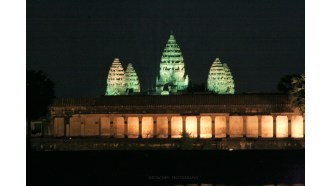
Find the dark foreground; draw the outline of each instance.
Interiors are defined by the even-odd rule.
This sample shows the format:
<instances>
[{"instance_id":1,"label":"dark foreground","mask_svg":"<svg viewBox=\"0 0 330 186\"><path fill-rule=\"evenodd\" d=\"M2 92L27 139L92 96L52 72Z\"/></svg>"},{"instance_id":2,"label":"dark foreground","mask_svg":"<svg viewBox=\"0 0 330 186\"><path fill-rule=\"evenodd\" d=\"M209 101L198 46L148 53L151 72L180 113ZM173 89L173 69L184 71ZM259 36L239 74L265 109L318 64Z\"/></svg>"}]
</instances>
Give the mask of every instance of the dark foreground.
<instances>
[{"instance_id":1,"label":"dark foreground","mask_svg":"<svg viewBox=\"0 0 330 186\"><path fill-rule=\"evenodd\" d=\"M255 185L304 184L305 176L305 155L304 150L285 150L277 151L271 150L219 151L207 151L101 151L73 152L33 152L27 154L27 185L41 185L45 186L52 185L60 186L87 185L97 186L102 185L167 185L188 184L203 185L201 184L248 185Z\"/></svg>"}]
</instances>

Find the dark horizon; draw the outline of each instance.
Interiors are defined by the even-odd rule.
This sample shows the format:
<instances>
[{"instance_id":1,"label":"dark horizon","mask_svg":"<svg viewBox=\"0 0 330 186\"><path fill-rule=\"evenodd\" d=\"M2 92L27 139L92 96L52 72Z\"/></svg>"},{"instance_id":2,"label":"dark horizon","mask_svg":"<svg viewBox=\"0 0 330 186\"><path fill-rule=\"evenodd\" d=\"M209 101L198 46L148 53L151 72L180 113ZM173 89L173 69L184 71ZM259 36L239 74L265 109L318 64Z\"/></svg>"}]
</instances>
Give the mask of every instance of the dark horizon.
<instances>
[{"instance_id":1,"label":"dark horizon","mask_svg":"<svg viewBox=\"0 0 330 186\"><path fill-rule=\"evenodd\" d=\"M183 54L187 74L192 82L197 84L206 83L209 69L215 58L219 57L222 63L227 63L233 75L235 82L236 93L249 92L276 92L277 83L284 75L305 72L305 1L299 1L214 1L208 0L204 1L128 1L99 1L95 2L81 1L49 1L45 2L27 1L27 68L45 71L55 83L56 97L97 97L105 93L107 75L114 58L118 57L125 69L128 63L132 63L139 77L142 91L146 91L152 87L159 72L159 65L162 52L172 30Z\"/></svg>"}]
</instances>

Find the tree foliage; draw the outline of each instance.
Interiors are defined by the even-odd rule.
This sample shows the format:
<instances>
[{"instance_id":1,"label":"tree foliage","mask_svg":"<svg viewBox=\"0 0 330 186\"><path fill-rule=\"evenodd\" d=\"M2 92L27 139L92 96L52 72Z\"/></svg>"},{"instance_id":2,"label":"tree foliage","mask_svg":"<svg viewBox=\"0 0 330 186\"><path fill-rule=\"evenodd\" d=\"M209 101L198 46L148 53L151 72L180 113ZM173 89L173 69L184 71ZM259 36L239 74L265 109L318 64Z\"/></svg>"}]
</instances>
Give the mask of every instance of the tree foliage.
<instances>
[{"instance_id":1,"label":"tree foliage","mask_svg":"<svg viewBox=\"0 0 330 186\"><path fill-rule=\"evenodd\" d=\"M292 79L295 78L300 77L300 75L298 74L289 74L291 75L287 75L281 78L281 79L277 86L277 90L284 93L289 93L289 91L291 91L293 87L292 84Z\"/></svg>"},{"instance_id":2,"label":"tree foliage","mask_svg":"<svg viewBox=\"0 0 330 186\"><path fill-rule=\"evenodd\" d=\"M27 151L29 152L30 151L32 146L31 143L31 121L34 120L38 119L43 116L47 115L48 111L48 107L52 102L55 96L54 95L54 84L52 80L42 71L27 70L26 76L27 76L26 86L27 100L26 112L27 128Z\"/></svg>"},{"instance_id":3,"label":"tree foliage","mask_svg":"<svg viewBox=\"0 0 330 186\"><path fill-rule=\"evenodd\" d=\"M27 80L26 84L27 88L27 120L34 120L46 115L48 112L48 107L52 102L55 97L54 94L54 82L42 71L27 70Z\"/></svg>"},{"instance_id":4,"label":"tree foliage","mask_svg":"<svg viewBox=\"0 0 330 186\"><path fill-rule=\"evenodd\" d=\"M302 74L301 76L295 77L292 78L292 90L289 92L290 96L290 100L293 106L299 109L299 111L301 114L305 113L305 75Z\"/></svg>"},{"instance_id":5,"label":"tree foliage","mask_svg":"<svg viewBox=\"0 0 330 186\"><path fill-rule=\"evenodd\" d=\"M187 132L182 132L181 135L182 137L180 142L181 142L180 144L181 150L191 150L193 149L193 145L194 141L192 134Z\"/></svg>"},{"instance_id":6,"label":"tree foliage","mask_svg":"<svg viewBox=\"0 0 330 186\"><path fill-rule=\"evenodd\" d=\"M302 115L305 111L305 75L303 74L290 74L292 75L287 75L281 78L281 79L277 87L278 91L286 93L290 94L289 95L290 101L293 107L297 108Z\"/></svg>"}]
</instances>

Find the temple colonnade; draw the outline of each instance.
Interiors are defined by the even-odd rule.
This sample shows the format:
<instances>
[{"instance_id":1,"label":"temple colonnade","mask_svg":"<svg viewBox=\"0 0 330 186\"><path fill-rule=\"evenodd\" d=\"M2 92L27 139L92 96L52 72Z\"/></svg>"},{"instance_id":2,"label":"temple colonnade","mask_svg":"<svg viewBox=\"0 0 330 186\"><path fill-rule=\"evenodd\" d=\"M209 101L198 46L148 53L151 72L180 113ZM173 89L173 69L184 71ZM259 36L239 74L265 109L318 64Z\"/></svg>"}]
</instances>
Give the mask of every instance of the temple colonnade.
<instances>
[{"instance_id":1,"label":"temple colonnade","mask_svg":"<svg viewBox=\"0 0 330 186\"><path fill-rule=\"evenodd\" d=\"M56 117L52 118L53 134L56 137L73 137L94 136L120 138L181 138L183 133L187 133L193 138L283 138L304 138L305 132L305 121L302 115L288 114L256 115L244 115L244 116L224 114L202 114L198 115L152 114L79 114L68 117Z\"/></svg>"}]
</instances>

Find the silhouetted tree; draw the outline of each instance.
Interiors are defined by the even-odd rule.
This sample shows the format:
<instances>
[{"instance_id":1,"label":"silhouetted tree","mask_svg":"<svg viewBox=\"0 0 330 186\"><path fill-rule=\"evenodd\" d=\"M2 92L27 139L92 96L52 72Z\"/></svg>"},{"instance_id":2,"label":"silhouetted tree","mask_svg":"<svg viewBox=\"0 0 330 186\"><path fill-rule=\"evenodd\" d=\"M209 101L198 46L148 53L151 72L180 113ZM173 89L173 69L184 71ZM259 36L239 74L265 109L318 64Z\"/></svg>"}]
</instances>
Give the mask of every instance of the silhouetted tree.
<instances>
[{"instance_id":1,"label":"silhouetted tree","mask_svg":"<svg viewBox=\"0 0 330 186\"><path fill-rule=\"evenodd\" d=\"M187 132L182 132L181 135L182 137L180 142L180 146L181 150L191 150L193 149L193 145L194 141L192 134Z\"/></svg>"},{"instance_id":2,"label":"silhouetted tree","mask_svg":"<svg viewBox=\"0 0 330 186\"><path fill-rule=\"evenodd\" d=\"M288 91L291 91L293 87L292 86L292 80L294 77L298 77L301 75L297 74L289 74L291 75L287 75L281 78L279 84L278 82L277 90L281 92L288 93L290 92Z\"/></svg>"},{"instance_id":3,"label":"silhouetted tree","mask_svg":"<svg viewBox=\"0 0 330 186\"><path fill-rule=\"evenodd\" d=\"M278 91L286 93L290 94L289 95L290 101L293 107L298 108L299 111L302 115L305 111L305 75L295 74L290 74L292 75L287 75L281 78L281 79L278 85Z\"/></svg>"},{"instance_id":4,"label":"silhouetted tree","mask_svg":"<svg viewBox=\"0 0 330 186\"><path fill-rule=\"evenodd\" d=\"M299 109L299 111L301 114L305 113L305 75L302 74L297 77L293 77L292 80L292 90L289 92L290 96L290 100L293 106Z\"/></svg>"},{"instance_id":5,"label":"silhouetted tree","mask_svg":"<svg viewBox=\"0 0 330 186\"><path fill-rule=\"evenodd\" d=\"M31 121L47 115L49 106L52 102L55 97L54 94L54 84L52 80L42 71L27 70L26 76L27 76L26 88L27 94L27 104L26 113L27 111L26 117L28 126L28 133L27 138L28 150L30 150L31 146Z\"/></svg>"}]
</instances>

